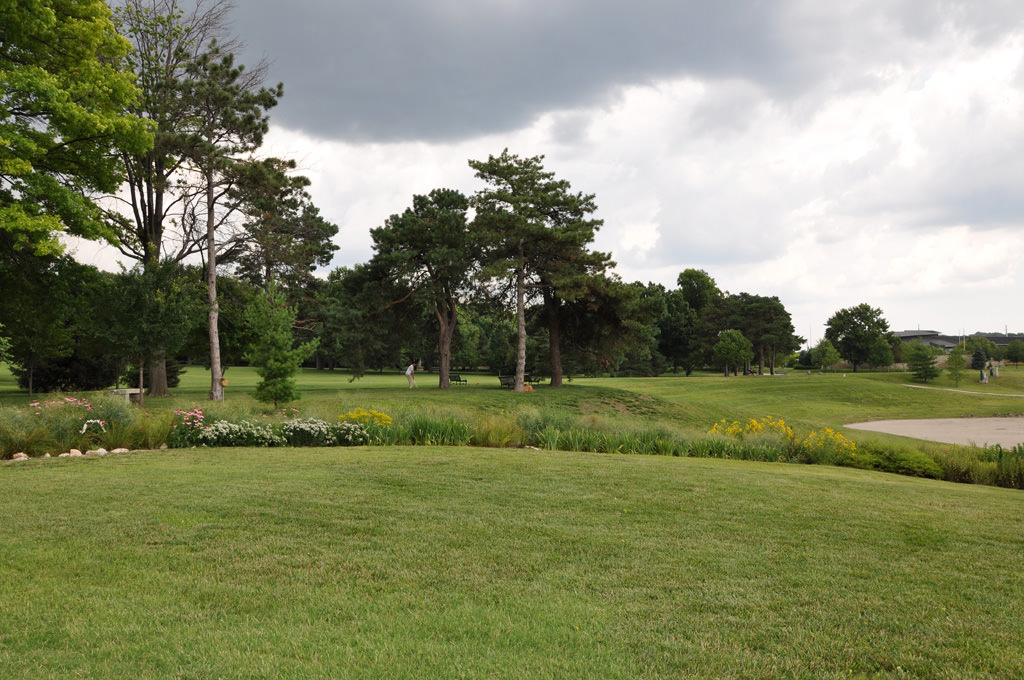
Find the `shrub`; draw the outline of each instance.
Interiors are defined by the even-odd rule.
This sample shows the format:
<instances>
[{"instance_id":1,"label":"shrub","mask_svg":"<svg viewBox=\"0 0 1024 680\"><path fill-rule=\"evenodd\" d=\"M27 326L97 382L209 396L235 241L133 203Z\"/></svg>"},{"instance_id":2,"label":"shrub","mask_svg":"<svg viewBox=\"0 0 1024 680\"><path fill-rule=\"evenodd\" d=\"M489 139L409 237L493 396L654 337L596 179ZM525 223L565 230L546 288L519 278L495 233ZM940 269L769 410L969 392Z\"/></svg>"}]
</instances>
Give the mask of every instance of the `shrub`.
<instances>
[{"instance_id":1,"label":"shrub","mask_svg":"<svg viewBox=\"0 0 1024 680\"><path fill-rule=\"evenodd\" d=\"M905 447L882 444L876 441L868 440L859 446L852 462L853 466L865 469L870 469L910 476L914 476L937 479L948 479L945 468L933 456L921 451Z\"/></svg>"},{"instance_id":2,"label":"shrub","mask_svg":"<svg viewBox=\"0 0 1024 680\"><path fill-rule=\"evenodd\" d=\"M362 425L355 423L340 423L333 426L334 441L337 446L362 446L370 443L370 436L366 429Z\"/></svg>"},{"instance_id":3,"label":"shrub","mask_svg":"<svg viewBox=\"0 0 1024 680\"><path fill-rule=\"evenodd\" d=\"M948 450L943 450L931 455L942 471L942 478L950 482L995 485L997 477L997 462L981 460L977 451L966 447L955 446Z\"/></svg>"},{"instance_id":4,"label":"shrub","mask_svg":"<svg viewBox=\"0 0 1024 680\"><path fill-rule=\"evenodd\" d=\"M201 446L218 447L244 446L253 447L264 447L285 445L285 441L283 437L275 433L270 426L250 421L242 421L238 423L233 423L226 421L219 421L199 430L197 444Z\"/></svg>"},{"instance_id":5,"label":"shrub","mask_svg":"<svg viewBox=\"0 0 1024 680\"><path fill-rule=\"evenodd\" d=\"M293 446L344 446L363 445L370 441L366 431L361 425L354 423L341 423L332 425L322 420L310 418L287 421L278 427L278 433L284 441L284 445Z\"/></svg>"},{"instance_id":6,"label":"shrub","mask_svg":"<svg viewBox=\"0 0 1024 680\"><path fill-rule=\"evenodd\" d=\"M286 446L333 446L336 438L330 424L321 420L310 418L285 421L278 429L278 433L282 436Z\"/></svg>"},{"instance_id":7,"label":"shrub","mask_svg":"<svg viewBox=\"0 0 1024 680\"><path fill-rule=\"evenodd\" d=\"M923 452L911 450L898 450L893 452L892 456L886 467L886 471L892 472L903 475L939 479L943 479L944 473L940 465L933 459Z\"/></svg>"}]
</instances>

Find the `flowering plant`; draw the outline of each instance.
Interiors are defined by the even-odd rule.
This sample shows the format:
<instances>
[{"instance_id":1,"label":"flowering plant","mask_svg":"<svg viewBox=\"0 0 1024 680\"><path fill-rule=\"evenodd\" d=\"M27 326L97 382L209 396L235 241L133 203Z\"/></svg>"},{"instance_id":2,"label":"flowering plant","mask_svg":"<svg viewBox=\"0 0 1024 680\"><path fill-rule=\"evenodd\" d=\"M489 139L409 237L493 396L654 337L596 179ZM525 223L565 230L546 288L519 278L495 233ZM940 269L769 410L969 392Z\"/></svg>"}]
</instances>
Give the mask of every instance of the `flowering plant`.
<instances>
[{"instance_id":1,"label":"flowering plant","mask_svg":"<svg viewBox=\"0 0 1024 680\"><path fill-rule=\"evenodd\" d=\"M189 411L175 410L175 421L168 439L168 445L172 447L181 448L199 445L202 432L209 427L205 422L205 417L202 409L197 407Z\"/></svg>"},{"instance_id":2,"label":"flowering plant","mask_svg":"<svg viewBox=\"0 0 1024 680\"><path fill-rule=\"evenodd\" d=\"M369 410L359 407L340 416L340 420L344 422L367 424L372 424L380 426L387 426L392 424L392 418L388 414L375 410Z\"/></svg>"}]
</instances>

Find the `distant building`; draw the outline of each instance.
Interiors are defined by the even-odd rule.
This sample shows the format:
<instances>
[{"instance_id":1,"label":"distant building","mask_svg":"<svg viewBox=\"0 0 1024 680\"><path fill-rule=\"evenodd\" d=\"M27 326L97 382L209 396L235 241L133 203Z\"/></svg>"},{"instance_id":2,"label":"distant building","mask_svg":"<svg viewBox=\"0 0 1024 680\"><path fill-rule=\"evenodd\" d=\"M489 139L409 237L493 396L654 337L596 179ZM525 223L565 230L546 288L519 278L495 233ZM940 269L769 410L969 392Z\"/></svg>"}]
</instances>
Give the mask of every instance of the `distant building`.
<instances>
[{"instance_id":1,"label":"distant building","mask_svg":"<svg viewBox=\"0 0 1024 680\"><path fill-rule=\"evenodd\" d=\"M929 330L908 330L894 333L903 343L909 343L916 340L925 344L941 348L948 351L957 345L961 341L970 337L981 337L989 340L999 347L1004 347L1019 336L1002 334L984 335L978 334L970 336L954 336L944 335L937 331Z\"/></svg>"}]
</instances>

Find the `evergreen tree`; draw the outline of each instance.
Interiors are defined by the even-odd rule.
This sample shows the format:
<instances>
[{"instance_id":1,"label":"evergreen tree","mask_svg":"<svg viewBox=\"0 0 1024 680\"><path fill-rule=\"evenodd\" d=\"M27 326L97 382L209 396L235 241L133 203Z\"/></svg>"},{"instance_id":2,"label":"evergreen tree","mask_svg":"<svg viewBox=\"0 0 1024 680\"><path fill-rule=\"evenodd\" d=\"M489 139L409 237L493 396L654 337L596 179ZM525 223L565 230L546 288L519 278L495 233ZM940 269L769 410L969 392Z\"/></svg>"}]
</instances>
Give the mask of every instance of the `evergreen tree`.
<instances>
[{"instance_id":1,"label":"evergreen tree","mask_svg":"<svg viewBox=\"0 0 1024 680\"><path fill-rule=\"evenodd\" d=\"M971 368L974 370L984 370L986 366L986 356L984 350L979 347L973 350L971 364Z\"/></svg>"},{"instance_id":2,"label":"evergreen tree","mask_svg":"<svg viewBox=\"0 0 1024 680\"><path fill-rule=\"evenodd\" d=\"M562 385L561 333L565 320L565 305L586 296L588 282L613 265L608 254L587 250L602 222L588 217L597 210L593 195L571 192L569 181L555 179L554 173L543 169L543 156L521 158L505 149L499 157L490 156L487 161L469 161L477 176L489 185L477 193L472 202L477 209L477 224L483 233L485 273L513 280L518 337L515 390L522 391L526 359L526 298L538 295L543 299L549 337L551 386Z\"/></svg>"},{"instance_id":3,"label":"evergreen tree","mask_svg":"<svg viewBox=\"0 0 1024 680\"><path fill-rule=\"evenodd\" d=\"M925 382L938 376L940 372L937 366L937 355L935 349L916 340L911 342L906 353L906 361L914 379Z\"/></svg>"},{"instance_id":4,"label":"evergreen tree","mask_svg":"<svg viewBox=\"0 0 1024 680\"><path fill-rule=\"evenodd\" d=\"M316 338L295 348L292 330L295 319L295 308L286 304L284 293L273 283L266 291L261 291L247 311L247 318L256 338L246 357L255 367L261 379L254 395L257 400L264 402L273 402L275 408L282 402L294 401L300 396L293 378L304 360L313 354L318 344Z\"/></svg>"}]
</instances>

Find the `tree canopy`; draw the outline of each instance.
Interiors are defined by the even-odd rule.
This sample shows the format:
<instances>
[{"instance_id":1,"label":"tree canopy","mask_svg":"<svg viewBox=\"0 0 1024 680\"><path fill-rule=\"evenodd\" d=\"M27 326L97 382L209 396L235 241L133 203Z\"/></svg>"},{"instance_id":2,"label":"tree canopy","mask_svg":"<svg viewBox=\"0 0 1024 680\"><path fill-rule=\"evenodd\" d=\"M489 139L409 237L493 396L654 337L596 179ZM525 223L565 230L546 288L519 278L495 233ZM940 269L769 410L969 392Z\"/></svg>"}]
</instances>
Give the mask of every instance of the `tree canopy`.
<instances>
[{"instance_id":1,"label":"tree canopy","mask_svg":"<svg viewBox=\"0 0 1024 680\"><path fill-rule=\"evenodd\" d=\"M887 365L892 362L892 353L890 347L891 334L887 321L883 318L881 309L863 303L856 306L839 310L827 322L825 337L836 347L842 358L851 363L854 371L861 365L867 363L875 365Z\"/></svg>"},{"instance_id":2,"label":"tree canopy","mask_svg":"<svg viewBox=\"0 0 1024 680\"><path fill-rule=\"evenodd\" d=\"M375 252L374 263L387 275L407 288L402 298L422 301L430 307L438 326L439 387L446 390L450 384L451 346L458 319L458 303L460 295L466 294L478 261L479 242L467 221L468 199L460 192L450 189L436 189L426 196L413 196L413 205L402 213L390 216L384 226L371 230Z\"/></svg>"},{"instance_id":3,"label":"tree canopy","mask_svg":"<svg viewBox=\"0 0 1024 680\"><path fill-rule=\"evenodd\" d=\"M487 185L473 197L484 249L484 274L512 279L519 336L515 389L522 391L525 366L526 329L525 312L527 296L540 294L546 311L549 338L551 385L562 385L561 345L562 305L586 296L588 279L604 272L613 265L608 254L588 250L602 221L589 216L596 211L595 196L572 191L569 181L556 179L554 173L543 169L543 156L521 158L505 149L500 156L489 156L486 161L469 161L470 166Z\"/></svg>"},{"instance_id":4,"label":"tree canopy","mask_svg":"<svg viewBox=\"0 0 1024 680\"><path fill-rule=\"evenodd\" d=\"M153 143L146 124L126 110L140 95L124 62L131 45L116 32L107 4L101 0L39 0L35 2L0 2L0 164L0 235L11 249L31 249L39 255L60 253L59 234L64 233L116 242L116 233L104 223L101 212L89 197L96 192L111 193L122 183L122 169L118 149L143 150Z\"/></svg>"}]
</instances>

